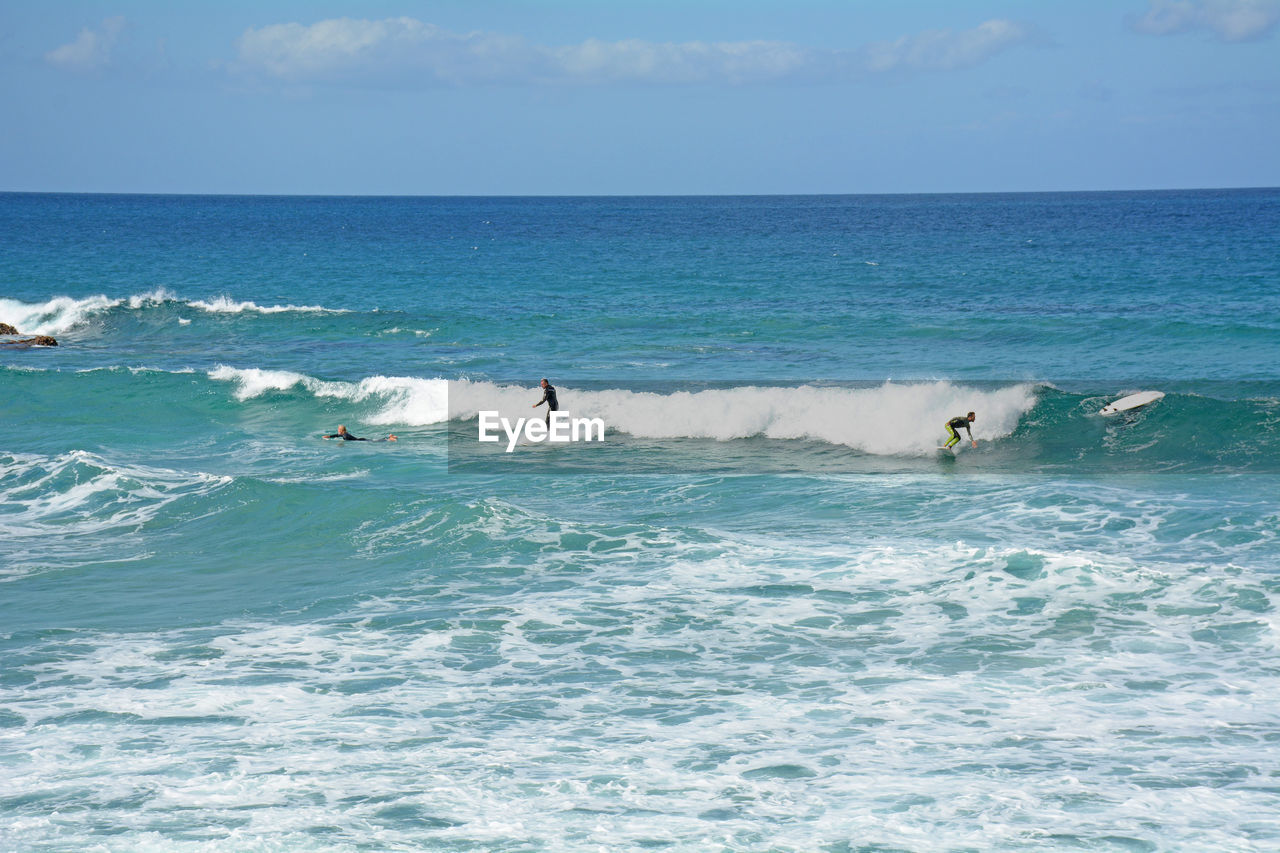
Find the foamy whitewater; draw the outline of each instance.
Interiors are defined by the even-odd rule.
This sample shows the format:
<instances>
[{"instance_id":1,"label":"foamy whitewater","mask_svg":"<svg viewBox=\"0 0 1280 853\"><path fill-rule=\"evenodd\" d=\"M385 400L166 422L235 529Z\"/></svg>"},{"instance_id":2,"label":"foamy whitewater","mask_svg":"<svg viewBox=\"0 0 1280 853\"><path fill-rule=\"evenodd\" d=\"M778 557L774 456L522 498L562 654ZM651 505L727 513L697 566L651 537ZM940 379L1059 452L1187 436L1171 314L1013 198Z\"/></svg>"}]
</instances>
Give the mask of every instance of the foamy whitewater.
<instances>
[{"instance_id":1,"label":"foamy whitewater","mask_svg":"<svg viewBox=\"0 0 1280 853\"><path fill-rule=\"evenodd\" d=\"M0 851L935 851L939 850L1268 851L1280 848L1280 620L1280 190L1251 191L983 196L598 199L310 199L0 194L0 322L59 339L59 347L0 348ZM542 419L540 378L554 382L563 410L608 424L600 445L488 447L475 441L482 412ZM946 421L973 409L978 417L954 456L938 454ZM1155 404L1113 417L1098 416L1103 405L1139 389L1165 392ZM359 437L393 442L325 440L340 424Z\"/></svg>"}]
</instances>

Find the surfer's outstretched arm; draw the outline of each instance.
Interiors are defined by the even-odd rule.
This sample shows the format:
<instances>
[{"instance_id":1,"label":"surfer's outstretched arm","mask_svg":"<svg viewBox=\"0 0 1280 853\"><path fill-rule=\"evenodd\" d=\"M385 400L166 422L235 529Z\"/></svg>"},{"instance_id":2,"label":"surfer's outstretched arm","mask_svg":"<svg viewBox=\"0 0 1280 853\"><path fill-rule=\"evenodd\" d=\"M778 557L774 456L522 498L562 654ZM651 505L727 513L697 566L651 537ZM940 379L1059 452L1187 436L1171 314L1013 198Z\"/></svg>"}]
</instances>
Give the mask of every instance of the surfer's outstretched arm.
<instances>
[{"instance_id":1,"label":"surfer's outstretched arm","mask_svg":"<svg viewBox=\"0 0 1280 853\"><path fill-rule=\"evenodd\" d=\"M963 427L966 431L971 442L972 447L976 449L977 443L973 437L970 425L976 418L975 412L969 412L966 416L954 418L947 422L946 427L948 431L948 439L944 445L944 448L950 448L960 441L958 430Z\"/></svg>"}]
</instances>

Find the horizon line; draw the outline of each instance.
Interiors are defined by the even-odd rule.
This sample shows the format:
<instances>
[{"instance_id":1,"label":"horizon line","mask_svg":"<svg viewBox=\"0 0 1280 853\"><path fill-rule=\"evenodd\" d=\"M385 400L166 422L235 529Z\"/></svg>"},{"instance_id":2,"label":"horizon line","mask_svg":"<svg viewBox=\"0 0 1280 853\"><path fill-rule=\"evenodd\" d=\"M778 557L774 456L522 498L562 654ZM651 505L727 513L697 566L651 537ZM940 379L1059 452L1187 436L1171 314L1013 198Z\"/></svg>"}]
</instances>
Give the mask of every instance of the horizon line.
<instances>
[{"instance_id":1,"label":"horizon line","mask_svg":"<svg viewBox=\"0 0 1280 853\"><path fill-rule=\"evenodd\" d=\"M1045 195L1257 191L1280 190L1280 185L1256 185L1252 186L1118 188L1100 189L917 191L879 192L812 192L648 193L375 193L229 192L28 190L0 190L0 195L160 197L179 198L277 198L322 199L586 199L663 198L678 199L701 198L822 198L908 196Z\"/></svg>"}]
</instances>

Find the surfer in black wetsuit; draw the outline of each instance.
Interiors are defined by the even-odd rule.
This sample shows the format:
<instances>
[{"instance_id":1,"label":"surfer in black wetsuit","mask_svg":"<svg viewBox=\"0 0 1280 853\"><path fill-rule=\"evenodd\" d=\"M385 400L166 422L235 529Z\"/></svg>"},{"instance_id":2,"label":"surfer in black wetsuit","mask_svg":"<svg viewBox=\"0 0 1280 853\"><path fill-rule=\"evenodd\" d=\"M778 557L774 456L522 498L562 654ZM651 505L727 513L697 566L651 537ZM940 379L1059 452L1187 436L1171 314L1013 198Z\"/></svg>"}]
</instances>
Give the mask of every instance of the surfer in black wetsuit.
<instances>
[{"instance_id":1,"label":"surfer in black wetsuit","mask_svg":"<svg viewBox=\"0 0 1280 853\"><path fill-rule=\"evenodd\" d=\"M550 427L551 413L558 410L558 404L556 390L548 381L545 377L539 383L544 392L543 398L532 406L536 408L544 403L548 403L548 410L546 418L547 427Z\"/></svg>"},{"instance_id":2,"label":"surfer in black wetsuit","mask_svg":"<svg viewBox=\"0 0 1280 853\"><path fill-rule=\"evenodd\" d=\"M328 439L340 438L346 441L370 441L370 439L356 437L349 433L344 425L339 425L337 433L323 436L323 438ZM373 441L397 441L397 438L393 433L385 439L378 439Z\"/></svg>"},{"instance_id":3,"label":"surfer in black wetsuit","mask_svg":"<svg viewBox=\"0 0 1280 853\"><path fill-rule=\"evenodd\" d=\"M946 428L949 436L943 447L947 449L951 448L960 441L959 430L963 428L971 441L972 447L976 449L977 444L972 435L970 424L975 421L976 417L975 413L971 411L965 417L955 417L946 423Z\"/></svg>"}]
</instances>

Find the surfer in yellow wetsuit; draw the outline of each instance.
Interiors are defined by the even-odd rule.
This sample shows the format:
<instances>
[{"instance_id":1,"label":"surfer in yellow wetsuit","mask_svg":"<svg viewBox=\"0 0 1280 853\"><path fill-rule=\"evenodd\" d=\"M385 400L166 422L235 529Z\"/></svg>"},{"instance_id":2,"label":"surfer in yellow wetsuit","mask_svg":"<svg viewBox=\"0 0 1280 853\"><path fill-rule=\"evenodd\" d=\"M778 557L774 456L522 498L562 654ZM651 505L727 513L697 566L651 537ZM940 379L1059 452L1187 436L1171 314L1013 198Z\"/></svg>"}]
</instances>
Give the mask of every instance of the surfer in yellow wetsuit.
<instances>
[{"instance_id":1,"label":"surfer in yellow wetsuit","mask_svg":"<svg viewBox=\"0 0 1280 853\"><path fill-rule=\"evenodd\" d=\"M942 447L949 449L960 441L959 431L962 427L968 434L972 447L976 449L977 443L973 438L970 426L976 419L975 413L971 411L965 417L956 417L947 422L945 426L949 437Z\"/></svg>"}]
</instances>

